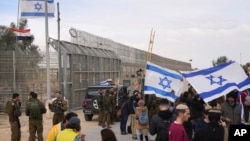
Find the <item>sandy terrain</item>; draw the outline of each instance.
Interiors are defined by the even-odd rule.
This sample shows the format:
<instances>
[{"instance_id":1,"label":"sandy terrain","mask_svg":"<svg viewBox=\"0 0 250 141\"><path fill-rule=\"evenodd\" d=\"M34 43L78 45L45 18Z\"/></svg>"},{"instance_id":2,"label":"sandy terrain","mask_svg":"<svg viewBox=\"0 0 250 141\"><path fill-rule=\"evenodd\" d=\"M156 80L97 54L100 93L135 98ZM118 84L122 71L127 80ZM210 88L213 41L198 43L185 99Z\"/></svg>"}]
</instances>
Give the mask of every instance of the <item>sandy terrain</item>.
<instances>
[{"instance_id":1,"label":"sandy terrain","mask_svg":"<svg viewBox=\"0 0 250 141\"><path fill-rule=\"evenodd\" d=\"M81 121L82 132L85 134L86 134L86 141L101 141L100 132L102 129L101 127L97 125L98 123L98 116L94 116L92 121L85 121L84 116L81 109L79 110L73 111L76 112ZM0 137L0 141L10 141L10 134L11 136L10 126L7 115L3 113L0 113L0 132L2 136ZM28 141L29 134L28 129L28 117L24 115L26 114L24 113L23 112L21 118L20 116L21 126L21 141ZM136 141L131 138L132 136L131 134L123 135L120 134L120 131L119 122L116 122L114 126L113 124L111 129L112 129L116 135L117 139L120 141ZM43 133L44 137L44 141L49 131L52 126L52 117L53 113L48 113L44 114L44 131ZM155 137L149 136L152 139ZM128 121L128 125L130 122L131 121Z\"/></svg>"},{"instance_id":2,"label":"sandy terrain","mask_svg":"<svg viewBox=\"0 0 250 141\"><path fill-rule=\"evenodd\" d=\"M10 129L10 125L9 123L7 114L1 113L0 116L0 133L3 135L0 140L5 141L10 141L10 137L11 133ZM29 134L28 129L28 117L24 115L26 114L24 113L23 112L21 118L20 116L21 126L21 140L24 141L28 141ZM46 113L48 114L44 114L44 136L45 138L50 129L52 125L52 113ZM77 111L76 112L80 114L81 110Z\"/></svg>"}]
</instances>

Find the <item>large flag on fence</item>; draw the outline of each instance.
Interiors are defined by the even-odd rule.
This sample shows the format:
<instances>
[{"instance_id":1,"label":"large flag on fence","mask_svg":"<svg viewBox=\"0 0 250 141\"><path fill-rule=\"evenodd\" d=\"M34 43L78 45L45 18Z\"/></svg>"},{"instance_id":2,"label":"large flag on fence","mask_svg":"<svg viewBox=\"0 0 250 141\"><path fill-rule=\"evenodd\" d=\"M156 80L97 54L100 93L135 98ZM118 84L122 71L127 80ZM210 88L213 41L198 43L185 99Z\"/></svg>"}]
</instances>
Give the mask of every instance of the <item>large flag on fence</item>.
<instances>
[{"instance_id":1,"label":"large flag on fence","mask_svg":"<svg viewBox=\"0 0 250 141\"><path fill-rule=\"evenodd\" d=\"M181 71L182 75L186 78L193 87L201 96L204 100L206 102L208 102L219 97L227 94L231 91L235 89L239 91L242 91L248 88L250 88L250 79L245 73L243 69L238 62L230 62L224 64L209 68L200 70L192 71L189 72Z\"/></svg>"},{"instance_id":2,"label":"large flag on fence","mask_svg":"<svg viewBox=\"0 0 250 141\"><path fill-rule=\"evenodd\" d=\"M21 13L21 17L44 17L45 15L45 0L21 0L20 5ZM47 6L48 8L48 17L54 17L55 6L54 5L54 0L48 0Z\"/></svg>"},{"instance_id":3,"label":"large flag on fence","mask_svg":"<svg viewBox=\"0 0 250 141\"><path fill-rule=\"evenodd\" d=\"M146 66L146 71L144 87L144 94L154 94L158 97L165 98L171 101L172 102L174 102L176 98L178 98L182 90L183 86L183 77L178 72L165 68L159 66L148 62Z\"/></svg>"},{"instance_id":4,"label":"large flag on fence","mask_svg":"<svg viewBox=\"0 0 250 141\"><path fill-rule=\"evenodd\" d=\"M31 40L31 38L30 29L21 29L13 28L9 28L9 30L15 33L17 38L17 40Z\"/></svg>"}]
</instances>

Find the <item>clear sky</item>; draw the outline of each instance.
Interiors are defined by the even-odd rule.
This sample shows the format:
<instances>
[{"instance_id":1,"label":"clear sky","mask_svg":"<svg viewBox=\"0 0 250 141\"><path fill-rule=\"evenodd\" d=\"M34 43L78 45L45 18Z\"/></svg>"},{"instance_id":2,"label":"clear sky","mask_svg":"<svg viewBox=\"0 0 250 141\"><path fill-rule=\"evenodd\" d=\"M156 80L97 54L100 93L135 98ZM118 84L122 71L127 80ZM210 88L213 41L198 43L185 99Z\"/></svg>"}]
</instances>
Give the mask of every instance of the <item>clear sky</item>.
<instances>
[{"instance_id":1,"label":"clear sky","mask_svg":"<svg viewBox=\"0 0 250 141\"><path fill-rule=\"evenodd\" d=\"M70 41L69 29L72 27L103 37L108 38L114 41L140 49L147 50L149 42L150 32L152 28L155 30L155 37L153 49L153 53L169 58L182 61L187 62L191 59L193 68L207 68L212 66L212 60L216 60L219 56L225 56L231 60L244 64L250 61L250 0L55 0L55 3L60 2L61 24L61 40ZM0 25L8 26L12 22L16 22L18 13L18 0L0 0ZM41 50L45 50L45 27L43 18L37 18L35 19L28 19L28 25L32 33L35 37L35 44L39 45ZM57 38L57 17L49 19L49 37Z\"/></svg>"}]
</instances>

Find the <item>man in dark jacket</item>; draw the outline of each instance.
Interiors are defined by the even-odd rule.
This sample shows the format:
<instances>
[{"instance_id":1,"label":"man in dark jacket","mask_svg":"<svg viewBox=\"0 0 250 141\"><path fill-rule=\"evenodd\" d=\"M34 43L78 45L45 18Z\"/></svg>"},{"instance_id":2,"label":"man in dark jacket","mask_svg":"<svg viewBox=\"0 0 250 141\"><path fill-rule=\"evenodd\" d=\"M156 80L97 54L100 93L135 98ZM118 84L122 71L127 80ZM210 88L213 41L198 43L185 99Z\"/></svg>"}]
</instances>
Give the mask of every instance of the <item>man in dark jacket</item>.
<instances>
[{"instance_id":1,"label":"man in dark jacket","mask_svg":"<svg viewBox=\"0 0 250 141\"><path fill-rule=\"evenodd\" d=\"M208 117L210 122L207 125L197 132L196 133L194 136L193 141L223 141L224 139L224 127L219 124L219 122L221 118L221 112L218 110L210 110L208 113Z\"/></svg>"},{"instance_id":2,"label":"man in dark jacket","mask_svg":"<svg viewBox=\"0 0 250 141\"><path fill-rule=\"evenodd\" d=\"M121 99L121 105L119 107L121 110L120 123L120 127L121 133L122 135L126 135L127 134L126 129L127 122L129 114L130 114L129 109L129 103L128 98L129 100L128 93L124 93Z\"/></svg>"},{"instance_id":3,"label":"man in dark jacket","mask_svg":"<svg viewBox=\"0 0 250 141\"><path fill-rule=\"evenodd\" d=\"M164 141L169 140L168 135L168 129L170 125L173 120L173 118L172 114L169 110L169 101L166 99L161 99L161 101L159 103L159 112L152 117L150 124L149 131L151 135L155 135L156 133L156 137L155 141Z\"/></svg>"}]
</instances>

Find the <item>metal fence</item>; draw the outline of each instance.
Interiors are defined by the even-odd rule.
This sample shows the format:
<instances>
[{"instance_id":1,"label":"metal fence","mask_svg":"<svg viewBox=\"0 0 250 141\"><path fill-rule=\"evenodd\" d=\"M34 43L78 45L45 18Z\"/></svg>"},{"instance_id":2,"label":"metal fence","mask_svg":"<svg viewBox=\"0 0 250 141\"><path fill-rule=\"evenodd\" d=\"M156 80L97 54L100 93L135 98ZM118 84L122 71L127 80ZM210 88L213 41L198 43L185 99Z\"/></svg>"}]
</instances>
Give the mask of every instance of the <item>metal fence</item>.
<instances>
[{"instance_id":1,"label":"metal fence","mask_svg":"<svg viewBox=\"0 0 250 141\"><path fill-rule=\"evenodd\" d=\"M14 51L16 52L10 51L0 51L0 112L4 111L5 104L7 101L12 99L12 94L15 92L19 93L22 100L24 104L27 99L30 92L30 91L34 91L38 93L38 97L43 101L47 100L46 87L46 69L37 67L38 66L30 65L30 60L34 59L36 58L31 58L23 52L19 50ZM56 91L58 89L57 76L57 69L51 69L50 73L51 77L51 84L52 92ZM13 62L13 53L15 53L15 60L17 60ZM26 107L23 103L22 108Z\"/></svg>"},{"instance_id":2,"label":"metal fence","mask_svg":"<svg viewBox=\"0 0 250 141\"><path fill-rule=\"evenodd\" d=\"M136 74L136 71L140 69L144 69L146 62L146 56L147 52L115 42L111 40L94 35L77 29L77 38L72 38L72 42L62 41L61 40L59 45L57 40L53 39L50 40L50 44L57 52L60 47L59 56L53 57L59 62L59 66L53 67L50 68L51 96L56 90L61 90L66 98L69 100L69 105L70 109L74 108L78 108L82 106L82 101L85 95L87 86L90 85L95 85L104 80L108 79L119 80L119 83L126 82L122 80L127 80L129 87L133 87L134 81L138 81ZM13 92L17 92L21 95L22 101L26 101L30 91L34 91L38 93L40 99L45 100L47 99L46 88L47 90L46 77L46 67L35 67L31 65L24 66L22 62L29 62L31 59L24 53L20 51L16 51L15 78L14 81L13 55L13 51L0 51L0 111L3 111L5 102L10 99ZM170 69L177 70L191 70L191 64L184 62L159 56L155 54L152 54L151 62ZM16 90L15 91L13 83L15 83Z\"/></svg>"},{"instance_id":3,"label":"metal fence","mask_svg":"<svg viewBox=\"0 0 250 141\"><path fill-rule=\"evenodd\" d=\"M61 56L58 60L60 65L60 75L59 77L60 87L65 96L69 101L70 108L76 108L82 105L82 101L86 93L86 89L88 85L98 85L102 81L108 79L116 80L120 77L121 63L120 57L113 51L104 49L89 47L68 42L64 41L60 41L60 48ZM58 41L51 38L51 45L58 51Z\"/></svg>"}]
</instances>

